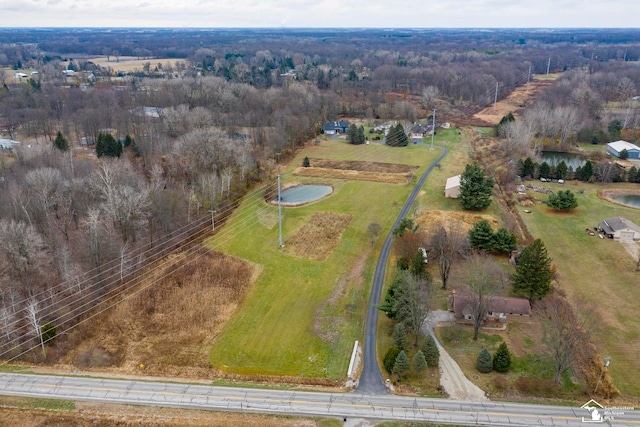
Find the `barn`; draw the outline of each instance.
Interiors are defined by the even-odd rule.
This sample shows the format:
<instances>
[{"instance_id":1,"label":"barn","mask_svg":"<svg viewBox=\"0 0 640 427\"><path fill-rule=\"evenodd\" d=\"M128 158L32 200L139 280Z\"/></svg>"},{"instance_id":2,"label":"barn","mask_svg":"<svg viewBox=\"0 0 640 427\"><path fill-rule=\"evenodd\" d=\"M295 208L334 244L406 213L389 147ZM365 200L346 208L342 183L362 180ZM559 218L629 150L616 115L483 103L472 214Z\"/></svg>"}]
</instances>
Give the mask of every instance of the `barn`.
<instances>
[{"instance_id":1,"label":"barn","mask_svg":"<svg viewBox=\"0 0 640 427\"><path fill-rule=\"evenodd\" d=\"M607 144L607 151L614 156L618 158L622 158L622 153L625 149L628 155L628 159L640 159L640 147L626 141L620 140Z\"/></svg>"}]
</instances>

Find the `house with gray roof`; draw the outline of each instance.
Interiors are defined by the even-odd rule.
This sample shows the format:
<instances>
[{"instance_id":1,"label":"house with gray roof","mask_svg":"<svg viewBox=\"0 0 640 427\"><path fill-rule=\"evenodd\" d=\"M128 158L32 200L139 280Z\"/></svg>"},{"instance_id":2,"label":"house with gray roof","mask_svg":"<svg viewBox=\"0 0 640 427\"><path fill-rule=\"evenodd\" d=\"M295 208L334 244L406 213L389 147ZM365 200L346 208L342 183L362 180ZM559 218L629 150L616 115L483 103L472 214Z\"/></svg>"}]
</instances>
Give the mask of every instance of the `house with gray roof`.
<instances>
[{"instance_id":1,"label":"house with gray roof","mask_svg":"<svg viewBox=\"0 0 640 427\"><path fill-rule=\"evenodd\" d=\"M640 227L631 221L621 217L612 217L604 220L600 222L599 227L600 231L606 236L613 239L628 240L640 240Z\"/></svg>"},{"instance_id":2,"label":"house with gray roof","mask_svg":"<svg viewBox=\"0 0 640 427\"><path fill-rule=\"evenodd\" d=\"M343 119L339 121L331 121L325 124L322 128L323 133L330 135L338 134L342 133L346 133L349 127L349 123Z\"/></svg>"},{"instance_id":3,"label":"house with gray roof","mask_svg":"<svg viewBox=\"0 0 640 427\"><path fill-rule=\"evenodd\" d=\"M507 316L526 317L531 316L531 306L529 300L525 298L498 296L486 296L483 298L488 298L487 312L485 314L485 318L496 318L506 322ZM472 312L471 297L467 292L455 291L452 294L452 307L455 319L462 320L472 320Z\"/></svg>"}]
</instances>

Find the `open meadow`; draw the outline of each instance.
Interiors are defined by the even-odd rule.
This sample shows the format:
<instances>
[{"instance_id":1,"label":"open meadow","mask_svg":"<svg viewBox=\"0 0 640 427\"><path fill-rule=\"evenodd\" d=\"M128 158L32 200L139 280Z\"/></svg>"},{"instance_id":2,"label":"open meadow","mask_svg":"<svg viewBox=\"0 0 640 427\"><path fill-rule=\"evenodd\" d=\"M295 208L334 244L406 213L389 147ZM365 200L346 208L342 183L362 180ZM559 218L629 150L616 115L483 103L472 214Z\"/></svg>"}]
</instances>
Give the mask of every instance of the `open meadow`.
<instances>
[{"instance_id":1,"label":"open meadow","mask_svg":"<svg viewBox=\"0 0 640 427\"><path fill-rule=\"evenodd\" d=\"M333 186L333 194L321 200L295 208L283 208L283 248L279 248L277 223L263 218L276 218L277 207L267 204L260 195L248 197L234 214L223 232L213 237L209 244L229 254L260 265L262 272L238 310L216 340L210 353L212 366L227 372L250 375L264 374L337 379L345 377L354 341L362 339L371 279L380 246L412 188L412 184L391 184L378 182L335 179L329 171L324 177L293 176L292 171L302 164L304 157L346 161L351 160L418 165L417 176L440 154L439 150L430 151L427 145L411 145L405 148L392 148L379 144L353 146L340 139L322 138L320 144L307 146L281 173L283 185L298 183L328 184ZM316 222L318 213L349 215L350 219L323 262L298 255L288 250L290 240L322 239L315 234L304 236L312 217ZM380 224L382 230L373 245L367 227L372 223Z\"/></svg>"}]
</instances>

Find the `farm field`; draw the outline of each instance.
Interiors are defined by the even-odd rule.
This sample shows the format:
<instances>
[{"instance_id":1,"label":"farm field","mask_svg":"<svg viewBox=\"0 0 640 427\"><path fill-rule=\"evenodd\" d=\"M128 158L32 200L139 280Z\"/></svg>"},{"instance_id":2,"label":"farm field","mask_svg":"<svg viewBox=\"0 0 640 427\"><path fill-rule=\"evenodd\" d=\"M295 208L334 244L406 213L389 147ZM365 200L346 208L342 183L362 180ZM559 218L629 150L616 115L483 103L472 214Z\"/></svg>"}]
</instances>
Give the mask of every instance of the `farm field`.
<instances>
[{"instance_id":1,"label":"farm field","mask_svg":"<svg viewBox=\"0 0 640 427\"><path fill-rule=\"evenodd\" d=\"M619 242L588 235L584 229L594 227L603 219L616 216L622 216L640 225L640 210L614 204L598 198L598 189L633 189L638 187L627 183L605 184L588 184L571 182L564 185L549 183L543 184L554 191L569 189L576 194L579 206L573 213L559 213L540 204L533 206L531 214L522 214L532 235L543 240L553 261L557 265L558 284L571 297L579 297L587 303L595 303L596 309L594 332L594 342L602 355L613 357L609 369L615 384L623 394L636 396L640 395L640 373L636 368L640 362L640 320L637 315L637 301L640 296L640 277L638 272L633 272L636 262ZM536 193L538 197L545 198L540 194Z\"/></svg>"},{"instance_id":2,"label":"farm field","mask_svg":"<svg viewBox=\"0 0 640 427\"><path fill-rule=\"evenodd\" d=\"M107 57L98 57L90 59L91 62L105 68L109 67L116 71L129 72L138 70L141 71L146 63L150 64L151 69L154 69L160 63L163 67L168 63L174 68L178 62L185 62L181 59L165 58L155 58L139 59L136 57L131 57L121 56L116 62L116 57L112 56L107 61Z\"/></svg>"},{"instance_id":3,"label":"farm field","mask_svg":"<svg viewBox=\"0 0 640 427\"><path fill-rule=\"evenodd\" d=\"M341 140L323 138L319 145L307 146L282 172L283 185L312 182L333 185L334 193L325 199L295 208L283 208L284 249L278 248L278 228L276 222L258 219L276 216L277 207L266 204L260 195L248 197L234 214L223 232L209 241L211 245L227 253L260 265L264 269L244 302L217 339L211 351L211 365L223 371L248 375L279 375L336 379L345 377L353 342L362 338L372 275L378 249L413 186L374 182L334 179L329 171L324 178L292 176L291 172L302 163L304 157L338 160L352 160L397 163L419 166L418 175L440 154L439 150L430 151L427 145L414 145L404 148L392 148L379 144L352 146ZM299 232L318 211L352 216L338 242L324 261L316 261L287 252L287 243L294 235L300 240ZM379 223L382 229L373 247L367 229L370 223Z\"/></svg>"}]
</instances>

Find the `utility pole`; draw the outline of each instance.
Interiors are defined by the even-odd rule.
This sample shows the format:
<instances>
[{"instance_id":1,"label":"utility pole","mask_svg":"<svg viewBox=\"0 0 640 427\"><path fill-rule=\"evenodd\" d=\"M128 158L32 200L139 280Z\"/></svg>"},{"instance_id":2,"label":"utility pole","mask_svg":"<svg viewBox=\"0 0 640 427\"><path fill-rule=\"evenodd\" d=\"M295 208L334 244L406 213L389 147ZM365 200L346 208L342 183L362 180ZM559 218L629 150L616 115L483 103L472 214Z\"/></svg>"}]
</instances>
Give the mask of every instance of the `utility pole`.
<instances>
[{"instance_id":1,"label":"utility pole","mask_svg":"<svg viewBox=\"0 0 640 427\"><path fill-rule=\"evenodd\" d=\"M436 109L433 110L432 123L432 132L431 145L430 150L433 150L434 146L435 127L435 123Z\"/></svg>"},{"instance_id":2,"label":"utility pole","mask_svg":"<svg viewBox=\"0 0 640 427\"><path fill-rule=\"evenodd\" d=\"M550 65L551 58L549 58L548 62L546 75L548 76L549 75Z\"/></svg>"},{"instance_id":3,"label":"utility pole","mask_svg":"<svg viewBox=\"0 0 640 427\"><path fill-rule=\"evenodd\" d=\"M281 195L280 174L277 175L278 193L278 212L279 234L279 247L283 248L282 225L282 216Z\"/></svg>"},{"instance_id":4,"label":"utility pole","mask_svg":"<svg viewBox=\"0 0 640 427\"><path fill-rule=\"evenodd\" d=\"M496 82L496 86L494 100L494 112L496 109L498 93L499 82Z\"/></svg>"},{"instance_id":5,"label":"utility pole","mask_svg":"<svg viewBox=\"0 0 640 427\"><path fill-rule=\"evenodd\" d=\"M606 368L610 365L611 357L605 357L604 360L604 364L601 371L600 375L593 392L594 396L596 394L598 387L601 381Z\"/></svg>"},{"instance_id":6,"label":"utility pole","mask_svg":"<svg viewBox=\"0 0 640 427\"><path fill-rule=\"evenodd\" d=\"M210 210L209 212L211 213L212 231L215 231L215 216L216 210Z\"/></svg>"},{"instance_id":7,"label":"utility pole","mask_svg":"<svg viewBox=\"0 0 640 427\"><path fill-rule=\"evenodd\" d=\"M527 84L527 88L528 86L530 81L531 75L531 71L532 67L530 64L528 71Z\"/></svg>"}]
</instances>

